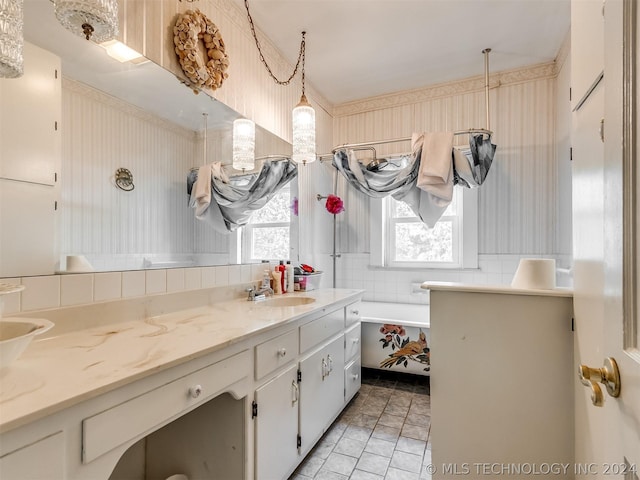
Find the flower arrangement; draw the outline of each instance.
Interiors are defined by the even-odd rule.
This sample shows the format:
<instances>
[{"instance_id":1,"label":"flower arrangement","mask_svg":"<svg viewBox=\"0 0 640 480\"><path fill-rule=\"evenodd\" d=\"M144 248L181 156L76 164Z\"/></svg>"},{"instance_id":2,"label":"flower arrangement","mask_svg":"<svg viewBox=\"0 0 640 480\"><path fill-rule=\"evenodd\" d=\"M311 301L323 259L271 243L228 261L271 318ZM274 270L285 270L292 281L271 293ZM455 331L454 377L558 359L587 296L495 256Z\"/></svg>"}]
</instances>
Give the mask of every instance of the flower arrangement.
<instances>
[{"instance_id":1,"label":"flower arrangement","mask_svg":"<svg viewBox=\"0 0 640 480\"><path fill-rule=\"evenodd\" d=\"M327 197L325 206L327 211L332 214L336 215L344 211L344 204L341 198L330 193Z\"/></svg>"}]
</instances>

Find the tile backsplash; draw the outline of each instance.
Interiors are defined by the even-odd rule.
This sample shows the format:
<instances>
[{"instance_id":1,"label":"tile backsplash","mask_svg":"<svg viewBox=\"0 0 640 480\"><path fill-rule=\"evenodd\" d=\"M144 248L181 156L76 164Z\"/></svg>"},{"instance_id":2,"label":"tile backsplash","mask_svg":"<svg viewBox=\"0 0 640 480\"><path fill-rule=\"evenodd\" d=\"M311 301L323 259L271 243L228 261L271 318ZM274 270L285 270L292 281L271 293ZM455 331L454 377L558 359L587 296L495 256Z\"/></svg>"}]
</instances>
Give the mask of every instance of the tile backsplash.
<instances>
[{"instance_id":1,"label":"tile backsplash","mask_svg":"<svg viewBox=\"0 0 640 480\"><path fill-rule=\"evenodd\" d=\"M5 295L1 298L3 307L0 313L6 315L131 298L260 282L266 264L246 264L209 267L199 267L58 275L1 279L8 283L22 284L27 287L22 292ZM369 266L369 254L343 254L337 261L336 288L365 289L364 301L425 304L429 301L428 292L419 287L425 281L459 282L468 284L505 285L510 284L521 258L530 258L536 255L479 255L479 268L467 270L405 269L392 269ZM570 256L536 256L555 259L558 268L557 286L572 287ZM314 267L325 272L321 284L321 288L330 288L332 284L332 257L317 256Z\"/></svg>"},{"instance_id":2,"label":"tile backsplash","mask_svg":"<svg viewBox=\"0 0 640 480\"><path fill-rule=\"evenodd\" d=\"M547 255L478 255L478 269L422 269L370 267L369 254L341 254L336 263L336 288L353 288L365 290L364 300L371 301L401 303L428 303L428 291L419 287L424 281L436 281L488 285L510 285L521 258L555 258L558 271L556 282L559 287L572 287L571 271L571 256ZM325 271L322 287L332 287L332 258L328 255L315 258L316 268Z\"/></svg>"},{"instance_id":3,"label":"tile backsplash","mask_svg":"<svg viewBox=\"0 0 640 480\"><path fill-rule=\"evenodd\" d=\"M21 292L0 296L0 315L7 316L13 314L95 303L154 295L229 286L260 281L265 268L265 264L248 264L246 265L230 265L210 267L201 267L89 273L11 278L2 278L3 283L23 284L26 288Z\"/></svg>"}]
</instances>

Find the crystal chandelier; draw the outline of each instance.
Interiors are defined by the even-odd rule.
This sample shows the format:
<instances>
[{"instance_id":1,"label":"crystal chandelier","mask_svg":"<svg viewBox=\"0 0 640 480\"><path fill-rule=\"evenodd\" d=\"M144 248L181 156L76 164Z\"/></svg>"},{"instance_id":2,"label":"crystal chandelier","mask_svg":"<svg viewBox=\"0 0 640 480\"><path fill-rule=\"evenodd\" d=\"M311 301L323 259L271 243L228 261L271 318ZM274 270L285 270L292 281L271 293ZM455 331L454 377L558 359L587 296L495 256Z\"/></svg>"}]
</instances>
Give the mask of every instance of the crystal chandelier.
<instances>
[{"instance_id":1,"label":"crystal chandelier","mask_svg":"<svg viewBox=\"0 0 640 480\"><path fill-rule=\"evenodd\" d=\"M76 35L83 36L88 40L92 40L97 43L105 42L114 38L118 33L118 7L117 0L54 0L54 9L56 17L62 25Z\"/></svg>"},{"instance_id":2,"label":"crystal chandelier","mask_svg":"<svg viewBox=\"0 0 640 480\"><path fill-rule=\"evenodd\" d=\"M279 85L288 85L297 73L300 66L302 66L301 70L302 84L302 93L300 101L297 106L293 109L292 116L292 124L293 130L292 134L293 150L293 154L292 159L297 163L301 163L305 165L316 160L315 129L315 112L305 96L305 62L306 42L305 38L306 32L302 31L302 37L297 62L292 73L288 79L283 81L279 80L273 73L266 61L264 57L255 31L255 27L251 16L249 10L248 0L244 0L251 31L262 62L272 79Z\"/></svg>"},{"instance_id":3,"label":"crystal chandelier","mask_svg":"<svg viewBox=\"0 0 640 480\"><path fill-rule=\"evenodd\" d=\"M23 0L0 0L0 77L7 78L13 78L20 77L23 73Z\"/></svg>"},{"instance_id":4,"label":"crystal chandelier","mask_svg":"<svg viewBox=\"0 0 640 480\"><path fill-rule=\"evenodd\" d=\"M233 126L232 166L235 170L253 170L255 167L255 123L248 119L234 119Z\"/></svg>"}]
</instances>

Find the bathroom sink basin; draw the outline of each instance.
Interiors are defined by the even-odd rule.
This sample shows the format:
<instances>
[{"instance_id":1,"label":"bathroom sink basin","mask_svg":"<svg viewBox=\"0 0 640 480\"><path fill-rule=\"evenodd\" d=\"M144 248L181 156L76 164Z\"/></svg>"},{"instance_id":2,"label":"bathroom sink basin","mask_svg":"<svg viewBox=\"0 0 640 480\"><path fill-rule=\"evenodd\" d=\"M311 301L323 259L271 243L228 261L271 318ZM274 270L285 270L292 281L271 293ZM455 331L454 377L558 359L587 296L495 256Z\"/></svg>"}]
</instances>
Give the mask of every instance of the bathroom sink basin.
<instances>
[{"instance_id":1,"label":"bathroom sink basin","mask_svg":"<svg viewBox=\"0 0 640 480\"><path fill-rule=\"evenodd\" d=\"M271 298L259 303L262 305L273 307L286 307L306 305L315 302L315 299L310 297L275 297Z\"/></svg>"},{"instance_id":2,"label":"bathroom sink basin","mask_svg":"<svg viewBox=\"0 0 640 480\"><path fill-rule=\"evenodd\" d=\"M0 320L0 369L4 369L22 354L34 337L47 331L54 326L53 322L45 319L27 318L5 318Z\"/></svg>"}]
</instances>

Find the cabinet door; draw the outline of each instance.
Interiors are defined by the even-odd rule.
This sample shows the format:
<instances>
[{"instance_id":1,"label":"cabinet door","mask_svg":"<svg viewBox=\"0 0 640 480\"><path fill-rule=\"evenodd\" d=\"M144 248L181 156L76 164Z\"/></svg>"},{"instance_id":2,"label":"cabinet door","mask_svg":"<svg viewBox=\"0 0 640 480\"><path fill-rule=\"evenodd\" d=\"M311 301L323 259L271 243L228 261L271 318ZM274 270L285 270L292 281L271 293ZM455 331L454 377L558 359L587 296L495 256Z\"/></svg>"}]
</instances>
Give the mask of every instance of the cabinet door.
<instances>
[{"instance_id":1,"label":"cabinet door","mask_svg":"<svg viewBox=\"0 0 640 480\"><path fill-rule=\"evenodd\" d=\"M298 421L298 400L299 396L296 363L280 375L256 390L255 399L258 406L258 414L255 420L256 464L256 473L255 478L261 480L282 479L287 478L299 461L297 447Z\"/></svg>"},{"instance_id":2,"label":"cabinet door","mask_svg":"<svg viewBox=\"0 0 640 480\"><path fill-rule=\"evenodd\" d=\"M0 476L4 479L37 480L45 480L49 479L54 480L65 478L65 470L64 461L65 455L64 435L61 431L7 455L0 457Z\"/></svg>"},{"instance_id":3,"label":"cabinet door","mask_svg":"<svg viewBox=\"0 0 640 480\"><path fill-rule=\"evenodd\" d=\"M24 75L16 79L0 79L0 146L0 177L4 178L48 185L54 185L55 181L54 175L60 164L61 154L60 122L61 112L61 90L60 59L49 52L26 42L24 48Z\"/></svg>"},{"instance_id":4,"label":"cabinet door","mask_svg":"<svg viewBox=\"0 0 640 480\"><path fill-rule=\"evenodd\" d=\"M344 406L344 335L321 347L300 361L301 380L300 389L300 418L301 452L304 455L323 433Z\"/></svg>"}]
</instances>

